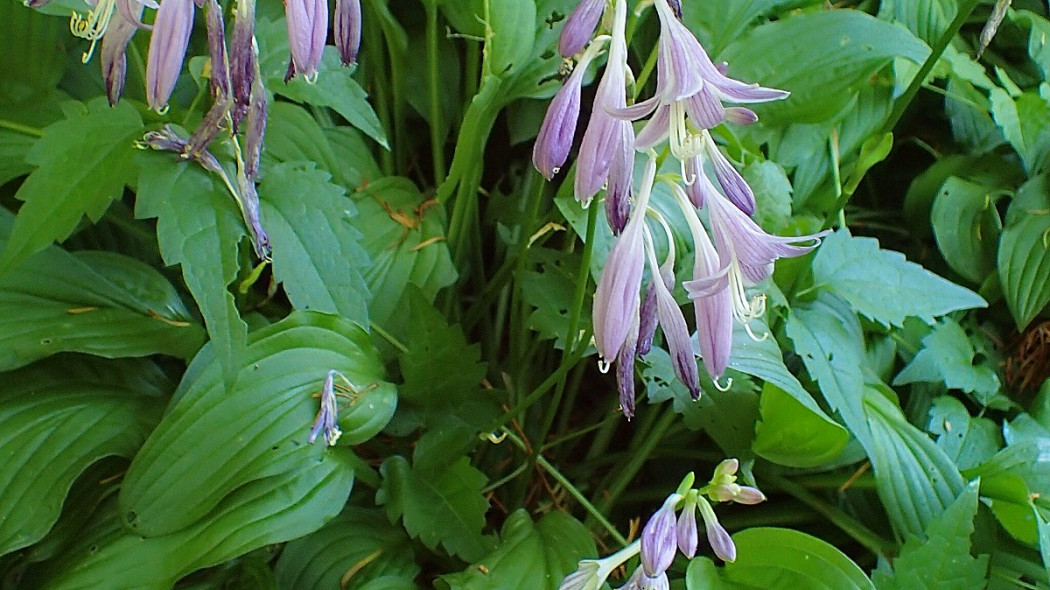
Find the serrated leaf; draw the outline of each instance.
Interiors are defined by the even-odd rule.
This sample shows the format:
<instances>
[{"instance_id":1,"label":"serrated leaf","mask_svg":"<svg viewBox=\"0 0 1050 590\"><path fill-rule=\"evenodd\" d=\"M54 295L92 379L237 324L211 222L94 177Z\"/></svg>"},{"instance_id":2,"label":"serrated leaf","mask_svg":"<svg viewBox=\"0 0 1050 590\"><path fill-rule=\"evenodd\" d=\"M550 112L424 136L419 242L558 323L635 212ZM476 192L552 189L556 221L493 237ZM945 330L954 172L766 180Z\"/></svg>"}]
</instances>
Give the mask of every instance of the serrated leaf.
<instances>
[{"instance_id":1,"label":"serrated leaf","mask_svg":"<svg viewBox=\"0 0 1050 590\"><path fill-rule=\"evenodd\" d=\"M390 524L381 510L355 507L345 511L316 532L288 543L284 548L274 568L280 590L324 590L347 586L344 579L358 589L371 581L383 578L394 578L410 582L420 573L420 567L414 560L412 545L404 531Z\"/></svg>"},{"instance_id":2,"label":"serrated leaf","mask_svg":"<svg viewBox=\"0 0 1050 590\"><path fill-rule=\"evenodd\" d=\"M976 294L906 260L901 253L880 249L877 239L851 236L846 231L839 231L825 238L813 261L814 284L831 291L844 298L862 315L886 325L900 326L906 317L917 317L931 324L936 317L958 310L984 307L988 304Z\"/></svg>"},{"instance_id":3,"label":"serrated leaf","mask_svg":"<svg viewBox=\"0 0 1050 590\"><path fill-rule=\"evenodd\" d=\"M973 468L992 457L1002 447L1002 443L999 425L986 418L972 418L963 403L954 397L945 395L934 399L930 410L927 431L936 436L936 443L958 466L962 470Z\"/></svg>"},{"instance_id":4,"label":"serrated leaf","mask_svg":"<svg viewBox=\"0 0 1050 590\"><path fill-rule=\"evenodd\" d=\"M124 513L112 507L102 515L97 536L69 551L54 562L45 563L50 579L43 587L49 590L72 590L86 588L134 588L144 590L169 590L181 578L190 572L224 562L257 548L294 539L314 531L337 514L345 503L353 482L353 471L344 455L351 452L347 449L334 449L331 456L322 461L306 461L296 472L267 477L246 483L226 498L205 518L188 527L168 535L148 537L122 531L119 526Z\"/></svg>"},{"instance_id":5,"label":"serrated leaf","mask_svg":"<svg viewBox=\"0 0 1050 590\"><path fill-rule=\"evenodd\" d=\"M90 465L107 456L133 457L159 418L161 392L140 381L133 381L123 375L145 370L146 361L104 362L66 358L46 361L17 371L0 374L0 423L7 425L0 436L0 555L24 547L41 539L55 523L72 482Z\"/></svg>"},{"instance_id":6,"label":"serrated leaf","mask_svg":"<svg viewBox=\"0 0 1050 590\"><path fill-rule=\"evenodd\" d=\"M294 103L282 101L275 101L269 106L266 133L266 149L262 151L263 169L269 174L270 167L281 162L311 162L334 177L339 179L339 173L344 164L335 154L335 151L316 119L303 107Z\"/></svg>"},{"instance_id":7,"label":"serrated leaf","mask_svg":"<svg viewBox=\"0 0 1050 590\"><path fill-rule=\"evenodd\" d=\"M440 544L444 550L467 561L478 561L492 548L490 540L481 535L489 503L481 492L487 479L482 473L471 466L468 458L462 457L440 473L425 476L416 472L403 457L393 456L386 460L381 467L383 482L376 496L376 503L384 506L391 521L400 517L407 532L431 550L436 550Z\"/></svg>"},{"instance_id":8,"label":"serrated leaf","mask_svg":"<svg viewBox=\"0 0 1050 590\"><path fill-rule=\"evenodd\" d=\"M1032 175L1038 174L1045 168L1050 151L1050 132L1043 123L1050 115L1050 105L1038 92L1025 92L1016 97L1011 96L1007 91L999 87L995 87L990 90L991 113L995 121L1002 130L1004 136L1021 158L1027 171Z\"/></svg>"},{"instance_id":9,"label":"serrated leaf","mask_svg":"<svg viewBox=\"0 0 1050 590\"><path fill-rule=\"evenodd\" d=\"M865 445L876 479L876 488L894 528L902 533L919 535L956 500L965 488L965 484L955 464L927 435L908 423L897 406L877 392L869 389L864 394L863 408L871 430L871 441Z\"/></svg>"},{"instance_id":10,"label":"serrated leaf","mask_svg":"<svg viewBox=\"0 0 1050 590\"><path fill-rule=\"evenodd\" d=\"M0 370L10 370L59 352L82 352L110 358L161 353L187 359L204 343L204 332L192 319L175 290L155 269L134 259L114 253L89 251L68 253L55 245L29 257L21 271L0 278L0 311L0 337ZM10 215L0 210L0 248L4 244L10 225Z\"/></svg>"},{"instance_id":11,"label":"serrated leaf","mask_svg":"<svg viewBox=\"0 0 1050 590\"><path fill-rule=\"evenodd\" d=\"M518 277L524 301L533 308L528 318L528 327L536 332L540 339L555 339L554 348L564 349L570 316L569 310L573 302L580 258L564 252L537 247L530 250L530 259L536 261L535 270L522 270ZM589 298L584 304L580 314L581 322L588 322L591 315Z\"/></svg>"},{"instance_id":12,"label":"serrated leaf","mask_svg":"<svg viewBox=\"0 0 1050 590\"><path fill-rule=\"evenodd\" d=\"M368 265L368 255L359 244L360 234L348 221L357 213L354 204L346 198L342 189L331 183L327 173L316 170L312 164L283 163L269 169L259 189L263 224L271 238L275 279L282 283L292 305L298 309L337 313L364 326L368 326L368 304L371 298L360 271Z\"/></svg>"},{"instance_id":13,"label":"serrated leaf","mask_svg":"<svg viewBox=\"0 0 1050 590\"><path fill-rule=\"evenodd\" d=\"M950 590L979 590L985 587L989 559L986 554L974 559L970 553L970 537L974 531L974 521L977 511L979 486L975 483L967 486L955 501L941 514L931 521L922 537L912 536L905 543L893 564L893 575L878 571L873 574L873 581L879 590L909 590L923 588Z\"/></svg>"},{"instance_id":14,"label":"serrated leaf","mask_svg":"<svg viewBox=\"0 0 1050 590\"><path fill-rule=\"evenodd\" d=\"M951 389L956 389L975 394L978 399L988 401L999 389L1000 384L996 371L985 365L974 365L975 352L969 337L959 324L945 317L936 325L931 333L922 340L923 347L903 370L895 378L892 384L897 385L919 382L941 382Z\"/></svg>"},{"instance_id":15,"label":"serrated leaf","mask_svg":"<svg viewBox=\"0 0 1050 590\"><path fill-rule=\"evenodd\" d=\"M995 268L995 253L1002 225L989 187L951 175L943 184L935 197L931 214L931 223L938 246L947 262L956 272L975 283L981 283Z\"/></svg>"},{"instance_id":16,"label":"serrated leaf","mask_svg":"<svg viewBox=\"0 0 1050 590\"><path fill-rule=\"evenodd\" d=\"M803 588L815 590L874 590L874 586L861 569L841 551L824 541L804 533L788 529L753 527L733 534L733 540L737 549L737 559L724 568L723 576L733 587L752 588Z\"/></svg>"},{"instance_id":17,"label":"serrated leaf","mask_svg":"<svg viewBox=\"0 0 1050 590\"><path fill-rule=\"evenodd\" d=\"M359 327L340 317L310 312L296 312L279 322L253 332L234 389L225 390L214 349L207 345L191 364L169 410L129 467L121 492L120 503L127 527L139 535L151 537L172 533L194 525L249 482L269 478L292 480L300 475L305 465L342 459L323 444L305 444L319 407L318 393L329 370L338 370L362 393L367 387L394 388L383 380L383 368L367 334ZM350 412L373 413L367 402L371 391L341 407L340 416Z\"/></svg>"},{"instance_id":18,"label":"serrated leaf","mask_svg":"<svg viewBox=\"0 0 1050 590\"><path fill-rule=\"evenodd\" d=\"M19 188L16 197L23 202L0 261L0 275L4 275L32 254L68 237L85 215L94 222L100 219L112 200L121 196L125 182L132 172L131 161L135 151L134 140L142 131L142 122L136 110L125 103L111 108L104 98L96 98L67 119L46 127L44 136L36 142L25 158L28 163L37 167Z\"/></svg>"},{"instance_id":19,"label":"serrated leaf","mask_svg":"<svg viewBox=\"0 0 1050 590\"><path fill-rule=\"evenodd\" d=\"M596 554L596 548L589 532L580 522L564 512L550 512L535 524L525 509L519 509L509 516L501 530L499 546L480 562L459 573L442 576L436 586L448 590L486 590L496 588L503 590L557 590L565 576L575 570L579 560Z\"/></svg>"},{"instance_id":20,"label":"serrated leaf","mask_svg":"<svg viewBox=\"0 0 1050 590\"><path fill-rule=\"evenodd\" d=\"M370 311L372 321L396 335L408 330L407 317L398 311L408 307L407 292L410 284L419 288L430 302L439 290L453 283L457 275L445 240L446 218L443 206L425 199L407 178L389 177L371 183L365 188L352 195L359 213L350 221L363 236L362 242L373 263L364 275L373 296Z\"/></svg>"},{"instance_id":21,"label":"serrated leaf","mask_svg":"<svg viewBox=\"0 0 1050 590\"><path fill-rule=\"evenodd\" d=\"M759 113L762 119L774 123L812 123L821 122L838 113L852 100L854 89L872 74L895 58L905 58L915 63L923 63L930 48L905 29L877 19L858 10L825 10L799 14L759 26L734 40L718 58L730 63L730 76L749 82L760 82L763 86L789 90L792 94L787 100L762 106Z\"/></svg>"},{"instance_id":22,"label":"serrated leaf","mask_svg":"<svg viewBox=\"0 0 1050 590\"><path fill-rule=\"evenodd\" d=\"M239 242L245 234L242 218L232 198L218 182L194 163L177 161L165 154L147 152L138 155L139 178L135 214L137 218L157 218L157 236L162 257L169 266L180 265L186 284L201 310L211 341L216 347L227 385L231 385L238 372L247 337L247 326L241 319L232 294L227 289L227 285L236 277L239 267L237 255Z\"/></svg>"},{"instance_id":23,"label":"serrated leaf","mask_svg":"<svg viewBox=\"0 0 1050 590\"><path fill-rule=\"evenodd\" d=\"M1050 212L1040 209L1033 210L1023 204L1019 198L1011 207L1007 217L1008 222L1003 231L999 246L998 259L998 270L1004 298L1019 329L1024 330L1042 311L1050 301L1050 243L1047 238L1050 233ZM1019 191L1019 195L1026 190L1038 190L1046 185L1046 179L1040 176L1033 179Z\"/></svg>"}]
</instances>

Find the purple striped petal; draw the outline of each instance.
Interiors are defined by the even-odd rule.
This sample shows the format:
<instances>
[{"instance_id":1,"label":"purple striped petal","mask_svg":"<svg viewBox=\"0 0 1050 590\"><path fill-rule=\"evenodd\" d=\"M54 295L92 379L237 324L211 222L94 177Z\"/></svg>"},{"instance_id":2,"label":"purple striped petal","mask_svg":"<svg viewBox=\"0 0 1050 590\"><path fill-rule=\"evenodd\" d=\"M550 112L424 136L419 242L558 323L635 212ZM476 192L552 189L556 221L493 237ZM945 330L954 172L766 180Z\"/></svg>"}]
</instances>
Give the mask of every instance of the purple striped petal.
<instances>
[{"instance_id":1,"label":"purple striped petal","mask_svg":"<svg viewBox=\"0 0 1050 590\"><path fill-rule=\"evenodd\" d=\"M580 52L594 34L605 7L605 0L581 0L566 21L559 38L559 51L562 56L568 58Z\"/></svg>"},{"instance_id":2,"label":"purple striped petal","mask_svg":"<svg viewBox=\"0 0 1050 590\"><path fill-rule=\"evenodd\" d=\"M679 516L676 526L676 533L678 548L687 558L691 559L695 556L698 545L698 528L696 518L696 503L691 498L687 500L685 505Z\"/></svg>"},{"instance_id":3,"label":"purple striped petal","mask_svg":"<svg viewBox=\"0 0 1050 590\"><path fill-rule=\"evenodd\" d=\"M673 561L677 548L675 506L682 497L678 494L672 494L650 518L643 529L641 535L641 558L642 568L647 576L654 577L665 572L670 566Z\"/></svg>"},{"instance_id":4,"label":"purple striped petal","mask_svg":"<svg viewBox=\"0 0 1050 590\"><path fill-rule=\"evenodd\" d=\"M247 113L250 103L253 83L257 68L257 53L254 42L255 3L251 0L238 1L235 13L230 49L230 77L234 106L232 110L233 128L237 130Z\"/></svg>"},{"instance_id":5,"label":"purple striped petal","mask_svg":"<svg viewBox=\"0 0 1050 590\"><path fill-rule=\"evenodd\" d=\"M676 376L688 389L693 400L699 399L700 395L698 370L690 339L688 328L681 310L668 289L663 280L654 280L657 304L657 316L667 344Z\"/></svg>"},{"instance_id":6,"label":"purple striped petal","mask_svg":"<svg viewBox=\"0 0 1050 590\"><path fill-rule=\"evenodd\" d=\"M634 134L632 125L624 123L620 126L620 136L617 141L617 146L614 158L610 166L606 196L606 213L609 224L614 234L619 234L626 225L630 208L630 200L632 189L634 162L634 151L631 147L634 143Z\"/></svg>"},{"instance_id":7,"label":"purple striped petal","mask_svg":"<svg viewBox=\"0 0 1050 590\"><path fill-rule=\"evenodd\" d=\"M100 61L103 78L106 84L108 101L112 105L116 105L124 89L126 72L126 49L131 39L139 27L143 5L133 0L117 0L118 8L118 14L113 17L102 39Z\"/></svg>"},{"instance_id":8,"label":"purple striped petal","mask_svg":"<svg viewBox=\"0 0 1050 590\"><path fill-rule=\"evenodd\" d=\"M336 12L333 27L335 42L341 57L341 61L344 66L356 64L361 38L361 28L362 20L360 0L336 0L335 8Z\"/></svg>"},{"instance_id":9,"label":"purple striped petal","mask_svg":"<svg viewBox=\"0 0 1050 590\"><path fill-rule=\"evenodd\" d=\"M696 127L703 129L709 129L717 126L725 120L726 116L725 110L719 98L714 93L710 84L705 84L699 91L685 100L685 109L690 119Z\"/></svg>"},{"instance_id":10,"label":"purple striped petal","mask_svg":"<svg viewBox=\"0 0 1050 590\"><path fill-rule=\"evenodd\" d=\"M663 141L668 138L670 127L670 107L667 105L660 105L655 111L652 117L646 124L639 133L635 141L635 149L639 151L645 151L654 147Z\"/></svg>"},{"instance_id":11,"label":"purple striped petal","mask_svg":"<svg viewBox=\"0 0 1050 590\"><path fill-rule=\"evenodd\" d=\"M302 74L309 80L315 79L327 36L328 18L328 7L327 0L284 0L291 54L295 73Z\"/></svg>"},{"instance_id":12,"label":"purple striped petal","mask_svg":"<svg viewBox=\"0 0 1050 590\"><path fill-rule=\"evenodd\" d=\"M726 272L728 267L721 264L719 256L706 232L701 227L694 237L694 247L696 252L694 262L694 281L683 284L693 301L698 339L698 346L704 367L709 376L715 380L719 379L727 367L732 345L732 329L733 325L732 304ZM693 289L697 282L710 278L715 278L714 289L708 293L701 293Z\"/></svg>"},{"instance_id":13,"label":"purple striped petal","mask_svg":"<svg viewBox=\"0 0 1050 590\"><path fill-rule=\"evenodd\" d=\"M747 215L724 197L718 195L709 200L710 217L716 245L721 252L732 253L733 258L743 267L753 267L757 269L765 269L778 258L804 255L819 246L820 238L830 232L826 231L815 234L803 236L776 236L766 233ZM812 242L806 245L796 245L798 242Z\"/></svg>"},{"instance_id":14,"label":"purple striped petal","mask_svg":"<svg viewBox=\"0 0 1050 590\"><path fill-rule=\"evenodd\" d=\"M744 213L750 216L754 214L756 205L753 191L737 170L728 161L711 139L709 134L705 134L704 142L705 152L712 164L717 181L730 201Z\"/></svg>"},{"instance_id":15,"label":"purple striped petal","mask_svg":"<svg viewBox=\"0 0 1050 590\"><path fill-rule=\"evenodd\" d=\"M559 90L548 107L534 146L532 161L537 170L548 180L553 178L567 159L571 148L579 116L583 76L586 69L585 67L577 67Z\"/></svg>"},{"instance_id":16,"label":"purple striped petal","mask_svg":"<svg viewBox=\"0 0 1050 590\"><path fill-rule=\"evenodd\" d=\"M644 262L642 231L644 211L635 213L609 254L595 293L593 313L594 336L600 357L607 362L615 360L624 344L632 323L637 320L640 304L640 287Z\"/></svg>"},{"instance_id":17,"label":"purple striped petal","mask_svg":"<svg viewBox=\"0 0 1050 590\"><path fill-rule=\"evenodd\" d=\"M651 281L647 286L645 296L641 303L639 334L636 353L638 357L643 357L650 351L656 328L658 324L655 288Z\"/></svg>"},{"instance_id":18,"label":"purple striped petal","mask_svg":"<svg viewBox=\"0 0 1050 590\"><path fill-rule=\"evenodd\" d=\"M638 319L634 318L632 325L616 359L615 366L615 372L621 410L628 420L632 419L635 413L635 382L634 371L638 332Z\"/></svg>"},{"instance_id":19,"label":"purple striped petal","mask_svg":"<svg viewBox=\"0 0 1050 590\"><path fill-rule=\"evenodd\" d=\"M193 24L194 4L191 0L164 0L157 11L148 53L146 81L146 98L150 108L159 111L165 111L172 92L181 70Z\"/></svg>"},{"instance_id":20,"label":"purple striped petal","mask_svg":"<svg viewBox=\"0 0 1050 590\"><path fill-rule=\"evenodd\" d=\"M206 23L211 69L210 86L213 97L220 97L224 99L229 96L230 78L226 47L225 30L221 7L216 0L209 0L205 1L206 8Z\"/></svg>"}]
</instances>

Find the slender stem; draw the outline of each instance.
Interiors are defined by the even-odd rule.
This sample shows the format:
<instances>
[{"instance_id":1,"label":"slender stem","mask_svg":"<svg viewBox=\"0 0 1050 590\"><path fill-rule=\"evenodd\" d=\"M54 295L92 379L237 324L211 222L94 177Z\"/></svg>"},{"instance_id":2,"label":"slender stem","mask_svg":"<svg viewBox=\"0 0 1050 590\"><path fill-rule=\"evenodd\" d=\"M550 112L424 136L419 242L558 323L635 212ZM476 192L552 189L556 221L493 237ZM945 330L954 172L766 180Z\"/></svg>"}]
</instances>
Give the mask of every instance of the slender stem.
<instances>
[{"instance_id":1,"label":"slender stem","mask_svg":"<svg viewBox=\"0 0 1050 590\"><path fill-rule=\"evenodd\" d=\"M662 439L665 432L673 423L676 418L676 412L668 406L651 432L631 455L626 464L617 472L614 480L607 490L599 490L602 499L600 506L603 512L609 510L641 469Z\"/></svg>"},{"instance_id":2,"label":"slender stem","mask_svg":"<svg viewBox=\"0 0 1050 590\"><path fill-rule=\"evenodd\" d=\"M424 2L427 20L426 31L430 105L430 132L432 160L434 170L435 186L440 185L445 179L447 172L441 131L444 124L440 93L439 81L440 75L438 61L438 26L437 3Z\"/></svg>"},{"instance_id":3,"label":"slender stem","mask_svg":"<svg viewBox=\"0 0 1050 590\"><path fill-rule=\"evenodd\" d=\"M41 128L34 127L8 120L0 119L0 128L8 129L26 135L37 137L44 137L44 130Z\"/></svg>"},{"instance_id":4,"label":"slender stem","mask_svg":"<svg viewBox=\"0 0 1050 590\"><path fill-rule=\"evenodd\" d=\"M658 52L658 45L654 45L639 75L636 79L635 88L635 95L637 96L645 85L654 68L657 60Z\"/></svg>"},{"instance_id":5,"label":"slender stem","mask_svg":"<svg viewBox=\"0 0 1050 590\"><path fill-rule=\"evenodd\" d=\"M373 331L393 346L400 352L403 354L408 354L409 350L407 346L402 343L389 332L374 322L370 322L369 325L372 330Z\"/></svg>"},{"instance_id":6,"label":"slender stem","mask_svg":"<svg viewBox=\"0 0 1050 590\"><path fill-rule=\"evenodd\" d=\"M592 503L562 474L541 454L537 453L533 456L536 463L555 479L571 495L579 502L595 521L608 531L611 536L623 547L629 543ZM529 454L529 449L520 438L508 430L504 429L507 438L523 451Z\"/></svg>"}]
</instances>

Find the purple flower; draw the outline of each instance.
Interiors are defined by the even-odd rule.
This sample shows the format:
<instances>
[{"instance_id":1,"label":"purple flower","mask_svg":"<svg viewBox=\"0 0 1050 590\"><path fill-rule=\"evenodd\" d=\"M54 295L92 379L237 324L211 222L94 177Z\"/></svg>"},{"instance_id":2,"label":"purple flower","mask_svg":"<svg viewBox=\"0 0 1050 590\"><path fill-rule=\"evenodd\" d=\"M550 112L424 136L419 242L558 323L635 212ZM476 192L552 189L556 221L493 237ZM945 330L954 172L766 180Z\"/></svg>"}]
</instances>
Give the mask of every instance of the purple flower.
<instances>
[{"instance_id":1,"label":"purple flower","mask_svg":"<svg viewBox=\"0 0 1050 590\"><path fill-rule=\"evenodd\" d=\"M117 14L111 21L102 39L100 62L103 76L107 89L107 96L111 105L115 105L119 100L124 88L126 71L126 49L132 37L141 25L140 19L144 6L135 0L117 0L118 8Z\"/></svg>"},{"instance_id":2,"label":"purple flower","mask_svg":"<svg viewBox=\"0 0 1050 590\"><path fill-rule=\"evenodd\" d=\"M596 30L599 21L605 8L606 0L581 0L568 18L559 37L559 51L563 57L570 57L581 51Z\"/></svg>"},{"instance_id":3,"label":"purple flower","mask_svg":"<svg viewBox=\"0 0 1050 590\"><path fill-rule=\"evenodd\" d=\"M147 66L146 98L150 108L162 112L167 109L169 99L181 70L193 24L194 4L192 0L165 0L158 9L154 23L154 28L149 47Z\"/></svg>"},{"instance_id":4,"label":"purple flower","mask_svg":"<svg viewBox=\"0 0 1050 590\"><path fill-rule=\"evenodd\" d=\"M548 180L552 179L566 160L570 151L580 111L580 101L583 78L591 61L596 57L601 44L597 43L592 45L579 61L572 73L559 90L549 105L535 143L532 158L535 168Z\"/></svg>"},{"instance_id":5,"label":"purple flower","mask_svg":"<svg viewBox=\"0 0 1050 590\"><path fill-rule=\"evenodd\" d=\"M637 568L634 573L625 585L617 590L669 590L669 582L666 573L662 572L654 576L650 576L641 568Z\"/></svg>"},{"instance_id":6,"label":"purple flower","mask_svg":"<svg viewBox=\"0 0 1050 590\"><path fill-rule=\"evenodd\" d=\"M650 269L654 276L651 286L654 288L657 306L657 316L667 344L676 376L689 389L692 399L696 400L700 398L699 378L688 329L680 308L670 291L675 282L673 271L673 255L668 257L668 262L662 267L658 266L651 237L646 229L645 236ZM669 234L669 243L673 245L673 241Z\"/></svg>"},{"instance_id":7,"label":"purple flower","mask_svg":"<svg viewBox=\"0 0 1050 590\"><path fill-rule=\"evenodd\" d=\"M334 377L338 372L330 369L325 379L320 396L320 407L307 440L309 444L313 444L318 436L322 434L327 445L334 446L341 433L337 423L337 416L338 410L334 382Z\"/></svg>"},{"instance_id":8,"label":"purple flower","mask_svg":"<svg viewBox=\"0 0 1050 590\"><path fill-rule=\"evenodd\" d=\"M641 533L641 558L642 568L647 576L654 577L666 571L673 561L677 548L676 522L675 509L677 504L682 498L680 494L675 493L668 497L660 508L650 518Z\"/></svg>"},{"instance_id":9,"label":"purple flower","mask_svg":"<svg viewBox=\"0 0 1050 590\"><path fill-rule=\"evenodd\" d=\"M656 295L654 286L651 281L647 287L646 292L641 304L639 319L639 334L636 355L643 358L650 350L658 322L656 306Z\"/></svg>"},{"instance_id":10,"label":"purple flower","mask_svg":"<svg viewBox=\"0 0 1050 590\"><path fill-rule=\"evenodd\" d=\"M248 111L251 99L253 84L258 69L257 60L258 59L254 36L255 5L254 0L242 0L237 2L235 12L230 54L230 78L234 103L231 114L234 130L238 129Z\"/></svg>"},{"instance_id":11,"label":"purple flower","mask_svg":"<svg viewBox=\"0 0 1050 590\"><path fill-rule=\"evenodd\" d=\"M360 0L336 0L336 13L334 21L334 31L335 43L340 53L342 64L346 66L357 63L357 59L361 38L361 26L362 20Z\"/></svg>"},{"instance_id":12,"label":"purple flower","mask_svg":"<svg viewBox=\"0 0 1050 590\"><path fill-rule=\"evenodd\" d=\"M206 25L211 67L210 87L213 97L224 100L229 95L230 83L229 67L226 48L225 27L222 15L222 9L216 0L206 0Z\"/></svg>"},{"instance_id":13,"label":"purple flower","mask_svg":"<svg viewBox=\"0 0 1050 590\"><path fill-rule=\"evenodd\" d=\"M291 55L291 65L295 73L303 74L308 81L316 79L327 35L328 19L328 0L285 0L285 6Z\"/></svg>"},{"instance_id":14,"label":"purple flower","mask_svg":"<svg viewBox=\"0 0 1050 590\"><path fill-rule=\"evenodd\" d=\"M633 417L635 412L634 361L636 355L639 326L639 319L635 316L615 361L615 371L617 387L619 393L620 407L625 417L629 420Z\"/></svg>"},{"instance_id":15,"label":"purple flower","mask_svg":"<svg viewBox=\"0 0 1050 590\"><path fill-rule=\"evenodd\" d=\"M715 514L712 508L703 497L698 498L698 505L703 519L707 534L708 541L714 552L717 556L727 562L731 562L735 561L736 555L736 548L732 539L723 526L719 523Z\"/></svg>"},{"instance_id":16,"label":"purple flower","mask_svg":"<svg viewBox=\"0 0 1050 590\"><path fill-rule=\"evenodd\" d=\"M678 548L687 558L691 559L695 556L698 545L698 529L696 519L696 500L692 491L687 496L685 505L680 514L676 526L676 533Z\"/></svg>"}]
</instances>

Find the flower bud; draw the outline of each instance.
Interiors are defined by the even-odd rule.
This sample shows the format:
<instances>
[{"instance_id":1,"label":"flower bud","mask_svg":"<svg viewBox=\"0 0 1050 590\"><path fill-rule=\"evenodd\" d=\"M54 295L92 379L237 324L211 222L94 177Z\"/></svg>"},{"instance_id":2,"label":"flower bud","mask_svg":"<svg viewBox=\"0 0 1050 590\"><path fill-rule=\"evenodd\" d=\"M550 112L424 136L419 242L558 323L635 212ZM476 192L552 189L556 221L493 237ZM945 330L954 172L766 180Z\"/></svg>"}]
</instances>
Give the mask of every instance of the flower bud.
<instances>
[{"instance_id":1,"label":"flower bud","mask_svg":"<svg viewBox=\"0 0 1050 590\"><path fill-rule=\"evenodd\" d=\"M193 23L194 5L192 0L164 0L157 12L148 53L146 81L146 98L150 108L162 112L167 109L170 96L181 71Z\"/></svg>"},{"instance_id":2,"label":"flower bud","mask_svg":"<svg viewBox=\"0 0 1050 590\"><path fill-rule=\"evenodd\" d=\"M336 0L335 8L336 12L333 26L335 42L340 54L342 63L345 67L356 63L361 39L361 29L362 17L360 0Z\"/></svg>"},{"instance_id":3,"label":"flower bud","mask_svg":"<svg viewBox=\"0 0 1050 590\"><path fill-rule=\"evenodd\" d=\"M604 10L605 0L581 0L567 19L559 38L559 51L563 57L570 57L581 51L593 35Z\"/></svg>"},{"instance_id":4,"label":"flower bud","mask_svg":"<svg viewBox=\"0 0 1050 590\"><path fill-rule=\"evenodd\" d=\"M641 532L641 561L645 574L650 577L655 577L667 570L673 561L677 548L675 506L682 497L678 494L673 494L667 498L662 506L649 520Z\"/></svg>"},{"instance_id":5,"label":"flower bud","mask_svg":"<svg viewBox=\"0 0 1050 590\"><path fill-rule=\"evenodd\" d=\"M327 0L285 0L285 6L291 55L291 63L294 68L294 72L305 76L308 81L316 79L327 35L328 19L328 7Z\"/></svg>"},{"instance_id":6,"label":"flower bud","mask_svg":"<svg viewBox=\"0 0 1050 590\"><path fill-rule=\"evenodd\" d=\"M112 19L102 39L100 61L103 77L107 90L107 95L110 105L116 105L124 89L126 72L126 49L132 37L139 27L139 21L143 9L143 5L134 0L117 0L118 7L124 6Z\"/></svg>"}]
</instances>

